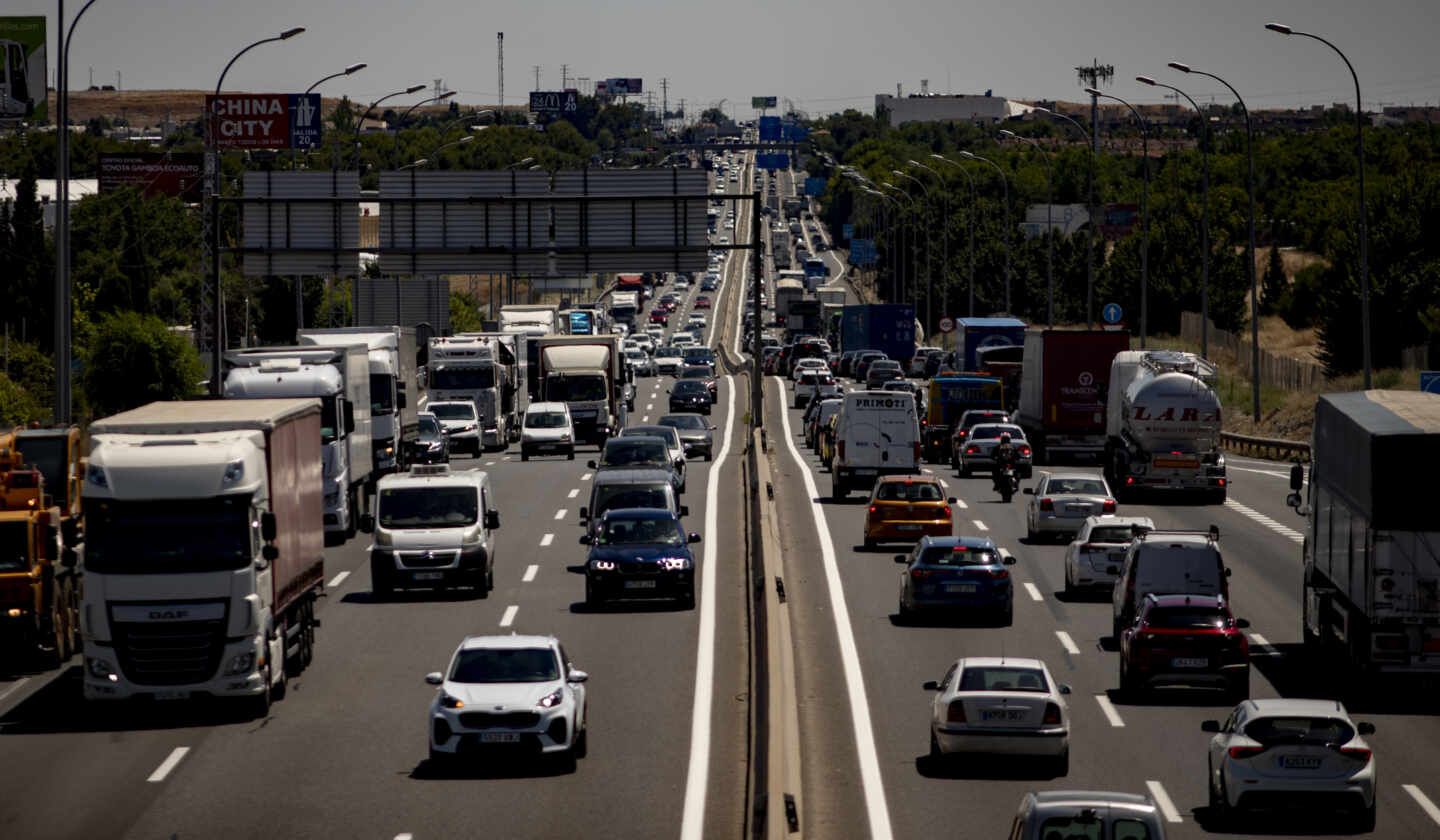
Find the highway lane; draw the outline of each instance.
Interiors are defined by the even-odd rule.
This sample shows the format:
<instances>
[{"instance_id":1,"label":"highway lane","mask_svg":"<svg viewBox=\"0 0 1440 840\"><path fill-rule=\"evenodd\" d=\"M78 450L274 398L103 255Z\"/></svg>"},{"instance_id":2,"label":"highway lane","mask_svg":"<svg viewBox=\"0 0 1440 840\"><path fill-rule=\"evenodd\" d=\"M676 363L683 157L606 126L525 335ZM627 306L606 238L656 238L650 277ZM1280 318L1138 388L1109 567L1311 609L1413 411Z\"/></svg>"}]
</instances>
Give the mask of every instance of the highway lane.
<instances>
[{"instance_id":1,"label":"highway lane","mask_svg":"<svg viewBox=\"0 0 1440 840\"><path fill-rule=\"evenodd\" d=\"M1204 718L1223 718L1230 706L1202 692L1169 693L1140 701L1117 694L1117 655L1111 651L1109 599L1063 599L1063 544L1030 544L1025 539L1023 497L1002 505L986 478L958 479L946 465L923 465L941 477L964 506L954 510L958 533L985 533L1017 555L1015 615L1012 627L960 624L900 628L893 622L900 573L890 557L904 547L867 553L860 545L863 501L803 503L808 491L797 479L799 468L809 471L820 493L829 493L829 477L806 450L796 460L782 438L784 410L795 447L802 448L797 411L780 408L778 378L767 383L767 424L776 440L777 488L784 533L803 544L802 530L831 541L858 652L889 828L897 838L949 831L960 821L977 836L1002 836L1024 791L1076 787L1164 793L1173 806L1172 836L1199 837L1206 829ZM977 759L936 766L925 758L929 694L919 689L961 655L1003 654L1044 658L1058 679L1071 685L1072 759L1068 776L1054 779L1024 763ZM1220 526L1236 613L1250 619L1255 656L1251 696L1322 696L1345 688L1334 676L1307 667L1297 651L1299 545L1282 533L1230 507L1148 503L1122 506L1122 512L1149 515L1163 528L1205 529L1213 522ZM1427 748L1440 734L1440 720L1383 696L1351 699L1352 714L1378 724L1374 739L1380 784L1377 837L1434 837L1440 829L1406 785L1433 799L1440 797L1440 764ZM806 758L806 801L816 807L819 782L837 755L864 753L852 726L830 727L829 742ZM807 581L806 591L824 586L819 554L799 551L786 554L787 574ZM1269 836L1333 831L1334 821L1261 820L1249 828ZM1284 481L1266 474L1239 474L1235 496L1262 506L1261 495L1286 488ZM792 610L799 638L822 631L833 616ZM845 695L844 668L827 661L828 697ZM864 798L863 784L849 788L851 798ZM797 661L810 654L797 646Z\"/></svg>"}]
</instances>

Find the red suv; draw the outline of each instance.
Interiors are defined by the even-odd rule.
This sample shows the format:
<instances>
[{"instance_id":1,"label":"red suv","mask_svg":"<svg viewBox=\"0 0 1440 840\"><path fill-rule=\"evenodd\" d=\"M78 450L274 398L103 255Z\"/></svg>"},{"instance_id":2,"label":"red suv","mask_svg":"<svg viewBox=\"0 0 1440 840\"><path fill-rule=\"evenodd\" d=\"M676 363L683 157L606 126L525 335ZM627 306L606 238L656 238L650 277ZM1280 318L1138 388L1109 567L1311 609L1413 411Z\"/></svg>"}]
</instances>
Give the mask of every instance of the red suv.
<instances>
[{"instance_id":1,"label":"red suv","mask_svg":"<svg viewBox=\"0 0 1440 840\"><path fill-rule=\"evenodd\" d=\"M1249 697L1250 655L1244 630L1250 623L1233 617L1223 597L1179 594L1163 595L1150 594L1145 598L1134 624L1120 633L1120 690L1127 695L1160 686L1205 687L1225 690L1235 704Z\"/></svg>"},{"instance_id":2,"label":"red suv","mask_svg":"<svg viewBox=\"0 0 1440 840\"><path fill-rule=\"evenodd\" d=\"M652 310L648 321L653 324L658 324L664 326L668 326L668 312L663 308L657 306Z\"/></svg>"}]
</instances>

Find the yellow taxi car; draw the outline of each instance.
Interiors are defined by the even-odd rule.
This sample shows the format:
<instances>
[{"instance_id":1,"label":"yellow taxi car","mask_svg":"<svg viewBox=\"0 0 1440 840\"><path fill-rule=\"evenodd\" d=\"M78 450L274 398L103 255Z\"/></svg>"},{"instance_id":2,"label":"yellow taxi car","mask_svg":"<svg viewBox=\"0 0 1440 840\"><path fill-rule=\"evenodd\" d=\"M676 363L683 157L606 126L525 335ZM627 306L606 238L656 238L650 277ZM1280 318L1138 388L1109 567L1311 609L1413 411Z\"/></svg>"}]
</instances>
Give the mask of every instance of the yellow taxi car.
<instances>
[{"instance_id":1,"label":"yellow taxi car","mask_svg":"<svg viewBox=\"0 0 1440 840\"><path fill-rule=\"evenodd\" d=\"M953 534L952 506L957 500L953 497L947 498L937 479L920 475L881 476L876 482L869 501L864 533L864 545L868 550L883 542L914 542L925 536L947 537Z\"/></svg>"}]
</instances>

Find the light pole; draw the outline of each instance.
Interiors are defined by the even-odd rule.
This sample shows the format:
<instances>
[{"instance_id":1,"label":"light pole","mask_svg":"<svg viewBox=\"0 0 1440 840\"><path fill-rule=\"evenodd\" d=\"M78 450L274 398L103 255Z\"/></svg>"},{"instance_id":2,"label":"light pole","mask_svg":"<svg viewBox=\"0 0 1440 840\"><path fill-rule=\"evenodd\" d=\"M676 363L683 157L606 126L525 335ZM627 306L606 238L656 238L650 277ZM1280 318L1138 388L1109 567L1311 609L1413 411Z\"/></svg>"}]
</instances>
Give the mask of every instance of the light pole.
<instances>
[{"instance_id":1,"label":"light pole","mask_svg":"<svg viewBox=\"0 0 1440 840\"><path fill-rule=\"evenodd\" d=\"M931 307L931 301L933 297L933 272L931 256L933 249L931 241L931 232L934 226L930 222L930 197L927 186L917 178L895 168L891 174L911 180L920 187L925 198L925 235L926 275L925 330L934 330Z\"/></svg>"},{"instance_id":2,"label":"light pole","mask_svg":"<svg viewBox=\"0 0 1440 840\"><path fill-rule=\"evenodd\" d=\"M878 198L885 202L885 211L889 218L882 219L882 225L889 235L892 228L895 230L893 238L900 238L898 225L899 209L898 202L878 189L867 187L864 191L873 197ZM900 258L900 248L892 243L890 272L891 276L891 302L899 302L899 291L898 269ZM890 218L896 220L892 224Z\"/></svg>"},{"instance_id":3,"label":"light pole","mask_svg":"<svg viewBox=\"0 0 1440 840\"><path fill-rule=\"evenodd\" d=\"M1365 190L1365 164L1363 140L1363 106L1358 75L1347 56L1332 42L1316 34L1300 31L1279 23L1267 23L1266 28L1277 33L1307 37L1325 44L1341 57L1350 71L1354 82L1356 94L1356 149L1358 165L1359 234L1360 254L1363 381L1365 390L1371 389L1371 344L1370 289L1368 270L1368 246L1367 213Z\"/></svg>"},{"instance_id":4,"label":"light pole","mask_svg":"<svg viewBox=\"0 0 1440 840\"><path fill-rule=\"evenodd\" d=\"M1171 61L1167 66L1184 73L1205 76L1219 82L1231 91L1242 109L1245 119L1247 143L1247 189L1249 201L1248 236L1248 269L1251 282L1251 301L1252 345L1251 364L1253 416L1256 423L1260 422L1260 383L1258 329L1258 282L1255 261L1255 204L1254 179L1253 129L1248 108L1236 89L1219 76L1192 68L1187 64Z\"/></svg>"},{"instance_id":5,"label":"light pole","mask_svg":"<svg viewBox=\"0 0 1440 840\"><path fill-rule=\"evenodd\" d=\"M360 146L360 132L364 122L378 105L391 98L398 96L407 95L425 89L426 85L417 84L400 91L394 92L381 97L370 104L355 125L353 141L354 157L354 169L359 170Z\"/></svg>"},{"instance_id":6,"label":"light pole","mask_svg":"<svg viewBox=\"0 0 1440 840\"><path fill-rule=\"evenodd\" d=\"M405 121L414 110L425 105L445 100L455 95L456 91L451 90L440 95L426 99L416 103L403 112L396 122L392 155L392 166L398 166L399 148L399 135Z\"/></svg>"},{"instance_id":7,"label":"light pole","mask_svg":"<svg viewBox=\"0 0 1440 840\"><path fill-rule=\"evenodd\" d=\"M1022 137L1007 129L1001 129L1000 134L1006 137L1028 143L1041 153L1047 168L1047 282L1048 289L1047 320L1048 326L1053 329L1054 321L1053 237L1053 170L1049 153L1035 139Z\"/></svg>"},{"instance_id":8,"label":"light pole","mask_svg":"<svg viewBox=\"0 0 1440 840\"><path fill-rule=\"evenodd\" d=\"M210 378L210 393L218 397L222 394L221 371L225 344L223 304L223 290L221 285L220 232L220 206L221 178L216 116L213 112L206 115L208 185L209 189L210 253L210 269L213 298L212 372ZM252 49L263 44L289 39L306 31L303 26L282 31L279 35L255 41L235 54L224 67L216 84L215 97L220 95L225 77L238 59Z\"/></svg>"},{"instance_id":9,"label":"light pole","mask_svg":"<svg viewBox=\"0 0 1440 840\"><path fill-rule=\"evenodd\" d=\"M411 170L420 168L430 163L430 159L426 158L419 158L406 165L397 167L397 171Z\"/></svg>"},{"instance_id":10,"label":"light pole","mask_svg":"<svg viewBox=\"0 0 1440 840\"><path fill-rule=\"evenodd\" d=\"M489 114L493 119L494 112L492 108L483 110L472 110L456 117L442 124L438 132L439 140L443 143L446 134L450 128L460 121L470 119L475 119ZM491 124L488 124L477 127L479 128L472 127L471 131L476 132L483 131L489 128Z\"/></svg>"},{"instance_id":11,"label":"light pole","mask_svg":"<svg viewBox=\"0 0 1440 840\"><path fill-rule=\"evenodd\" d=\"M969 260L967 285L968 285L968 317L974 317L974 268L975 264L974 241L974 221L977 210L974 178L963 165L933 152L930 158L949 164L954 167L964 175L968 183L970 199L970 207L967 214L968 222L968 234Z\"/></svg>"},{"instance_id":12,"label":"light pole","mask_svg":"<svg viewBox=\"0 0 1440 840\"><path fill-rule=\"evenodd\" d=\"M1094 176L1096 152L1090 141L1090 132L1073 117L1041 107L1035 107L1037 112L1068 121L1078 129L1086 140L1086 149L1089 154L1088 192L1087 279L1086 312L1087 329L1093 329L1094 250L1095 232L1098 225L1094 193Z\"/></svg>"},{"instance_id":13,"label":"light pole","mask_svg":"<svg viewBox=\"0 0 1440 840\"><path fill-rule=\"evenodd\" d=\"M323 77L311 85L305 92L307 94L312 93L316 87L325 82L343 76L347 76L367 67L368 63L356 63L346 67L343 71Z\"/></svg>"},{"instance_id":14,"label":"light pole","mask_svg":"<svg viewBox=\"0 0 1440 840\"><path fill-rule=\"evenodd\" d=\"M900 238L904 241L905 228L909 226L909 254L901 253L900 286L898 303L910 299L913 293L910 281L916 270L916 233L914 225L905 225L903 209L897 213L900 218ZM909 202L910 210L918 215L918 203L906 191L890 182L881 182L881 189L887 189L896 195L904 198Z\"/></svg>"},{"instance_id":15,"label":"light pole","mask_svg":"<svg viewBox=\"0 0 1440 840\"><path fill-rule=\"evenodd\" d=\"M1005 254L1005 314L1010 314L1012 310L1011 303L1011 263L1009 238L1010 224L1010 204L1008 196L1008 179L1001 168L991 160L963 150L959 153L967 159L979 161L990 165L1000 176L1002 182L1004 209L1004 228L1002 232Z\"/></svg>"},{"instance_id":16,"label":"light pole","mask_svg":"<svg viewBox=\"0 0 1440 840\"><path fill-rule=\"evenodd\" d=\"M911 159L907 163L923 170L934 176L940 184L942 196L942 222L943 252L941 305L942 317L948 317L948 279L950 263L948 197L948 192L945 188L944 179L936 170L915 160Z\"/></svg>"},{"instance_id":17,"label":"light pole","mask_svg":"<svg viewBox=\"0 0 1440 840\"><path fill-rule=\"evenodd\" d=\"M1139 123L1142 131L1142 177L1142 205L1141 209L1142 233L1141 260L1141 323L1140 342L1142 350L1146 347L1148 334L1148 234L1149 230L1148 203L1149 170L1148 157L1148 124L1135 107L1128 102L1113 95L1103 93L1094 87L1085 89L1087 93L1097 97L1110 99L1125 105L1131 112Z\"/></svg>"},{"instance_id":18,"label":"light pole","mask_svg":"<svg viewBox=\"0 0 1440 840\"><path fill-rule=\"evenodd\" d=\"M438 160L439 153L443 150L472 142L476 139L476 135L472 134L460 138L457 140L437 146L431 155L429 159L421 159L426 161L433 160ZM481 128L488 128L488 126L484 126Z\"/></svg>"},{"instance_id":19,"label":"light pole","mask_svg":"<svg viewBox=\"0 0 1440 840\"><path fill-rule=\"evenodd\" d=\"M1177 87L1159 82L1147 76L1137 76L1136 80L1144 84L1168 89L1185 98L1195 109L1202 124L1200 143L1202 162L1202 208L1200 242L1202 275L1201 324L1201 356L1208 358L1208 285L1210 242L1208 231L1208 153L1207 148L1209 137L1208 119L1193 98L1187 93Z\"/></svg>"}]
</instances>

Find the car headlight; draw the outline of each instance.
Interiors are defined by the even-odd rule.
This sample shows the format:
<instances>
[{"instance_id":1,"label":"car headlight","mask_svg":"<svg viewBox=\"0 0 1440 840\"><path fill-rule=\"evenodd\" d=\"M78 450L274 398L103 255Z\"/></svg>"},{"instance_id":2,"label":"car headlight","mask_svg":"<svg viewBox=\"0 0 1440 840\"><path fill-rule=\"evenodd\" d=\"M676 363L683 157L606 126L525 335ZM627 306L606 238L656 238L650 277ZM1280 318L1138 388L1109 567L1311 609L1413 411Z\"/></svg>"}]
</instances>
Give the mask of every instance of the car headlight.
<instances>
[{"instance_id":1,"label":"car headlight","mask_svg":"<svg viewBox=\"0 0 1440 840\"><path fill-rule=\"evenodd\" d=\"M474 431L477 427L477 425L472 423L464 426L460 430L461 432L465 432Z\"/></svg>"},{"instance_id":2,"label":"car headlight","mask_svg":"<svg viewBox=\"0 0 1440 840\"><path fill-rule=\"evenodd\" d=\"M673 558L662 558L659 563L665 571L675 571L684 570L690 568L691 563L689 558L679 557Z\"/></svg>"},{"instance_id":3,"label":"car headlight","mask_svg":"<svg viewBox=\"0 0 1440 840\"><path fill-rule=\"evenodd\" d=\"M560 704L564 699L563 689L557 688L552 692L539 700L537 706L541 708L552 708Z\"/></svg>"},{"instance_id":4,"label":"car headlight","mask_svg":"<svg viewBox=\"0 0 1440 840\"><path fill-rule=\"evenodd\" d=\"M611 571L615 569L616 565L614 561L602 560L596 560L591 563L592 568L598 571Z\"/></svg>"},{"instance_id":5,"label":"car headlight","mask_svg":"<svg viewBox=\"0 0 1440 840\"><path fill-rule=\"evenodd\" d=\"M229 676L249 673L254 669L255 659L254 651L235 655L230 661L225 673Z\"/></svg>"},{"instance_id":6,"label":"car headlight","mask_svg":"<svg viewBox=\"0 0 1440 840\"><path fill-rule=\"evenodd\" d=\"M91 676L101 679L107 679L112 682L118 682L118 677L112 665L107 661L103 659L91 657L86 657L86 667Z\"/></svg>"},{"instance_id":7,"label":"car headlight","mask_svg":"<svg viewBox=\"0 0 1440 840\"><path fill-rule=\"evenodd\" d=\"M462 708L464 704L462 700L447 693L442 691L440 698L440 705L445 708L452 709Z\"/></svg>"},{"instance_id":8,"label":"car headlight","mask_svg":"<svg viewBox=\"0 0 1440 840\"><path fill-rule=\"evenodd\" d=\"M571 435L567 433L560 435L560 442L571 442Z\"/></svg>"}]
</instances>

